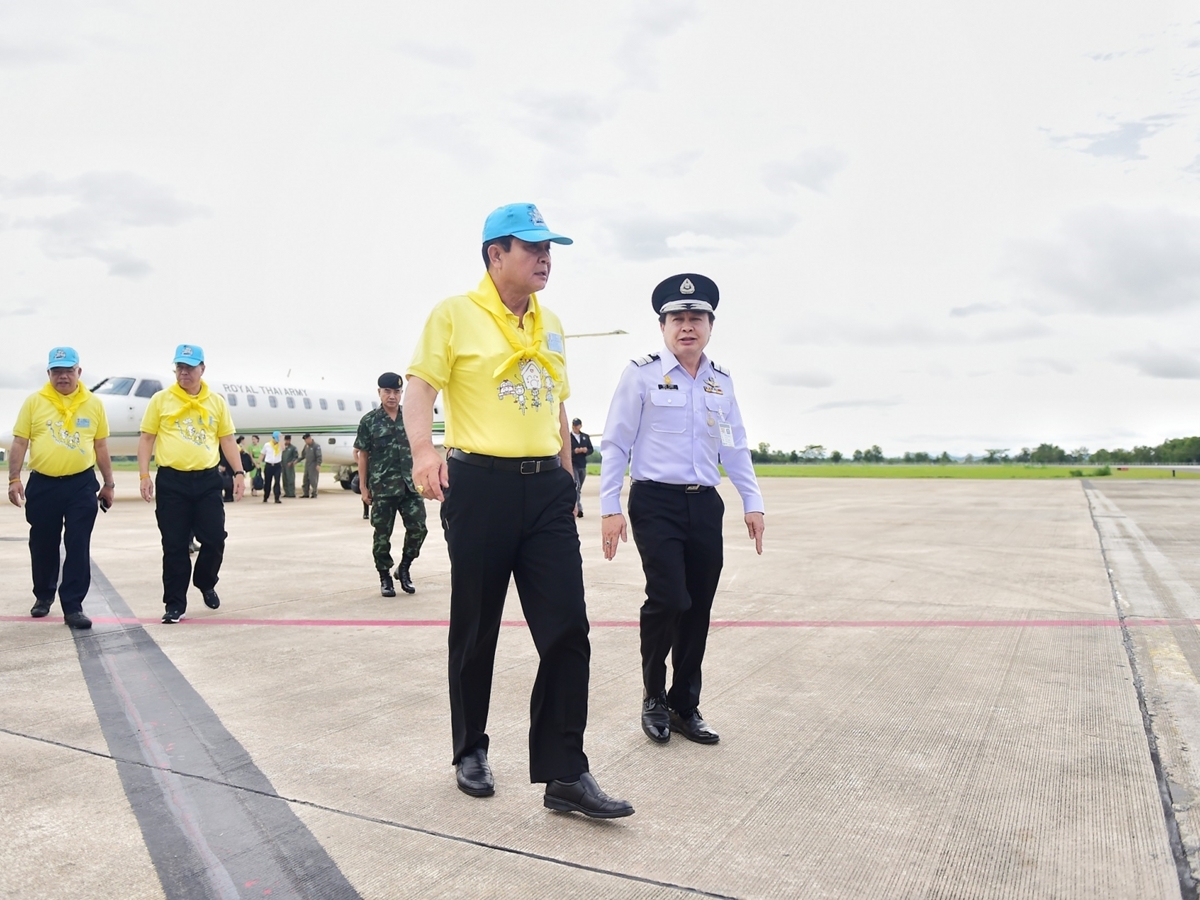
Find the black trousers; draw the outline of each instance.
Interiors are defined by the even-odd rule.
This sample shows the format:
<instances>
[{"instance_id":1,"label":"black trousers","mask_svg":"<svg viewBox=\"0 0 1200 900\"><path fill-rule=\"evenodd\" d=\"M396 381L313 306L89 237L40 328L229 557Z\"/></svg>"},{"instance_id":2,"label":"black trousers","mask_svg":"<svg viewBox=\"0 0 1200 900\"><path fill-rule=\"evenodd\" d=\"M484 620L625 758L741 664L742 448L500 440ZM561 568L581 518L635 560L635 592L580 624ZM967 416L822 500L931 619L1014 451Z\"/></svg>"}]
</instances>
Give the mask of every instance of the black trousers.
<instances>
[{"instance_id":1,"label":"black trousers","mask_svg":"<svg viewBox=\"0 0 1200 900\"><path fill-rule=\"evenodd\" d=\"M90 586L90 538L98 512L97 492L100 488L93 469L89 469L75 475L57 478L31 471L26 488L25 516L30 528L29 541L34 595L38 603L51 604L57 591L63 614L82 611L82 604ZM65 559L61 566L62 579L60 584L60 540L65 547Z\"/></svg>"},{"instance_id":2,"label":"black trousers","mask_svg":"<svg viewBox=\"0 0 1200 900\"><path fill-rule=\"evenodd\" d=\"M685 715L698 707L702 683L701 668L706 647L712 605L723 564L722 522L725 505L715 489L689 494L648 482L634 482L629 495L630 522L646 578L646 600L640 612L641 654L645 695L656 696L666 688L666 656L671 653L673 678L667 697L670 707Z\"/></svg>"},{"instance_id":3,"label":"black trousers","mask_svg":"<svg viewBox=\"0 0 1200 900\"><path fill-rule=\"evenodd\" d=\"M530 701L529 756L532 783L577 776L590 768L582 747L587 713L590 653L579 538L573 514L575 487L571 471L561 468L530 475L493 471L450 459L448 490L440 511L451 563L451 588L448 667L454 763L471 750L489 747L487 724L496 647L509 579L514 579L540 662Z\"/></svg>"},{"instance_id":4,"label":"black trousers","mask_svg":"<svg viewBox=\"0 0 1200 900\"><path fill-rule=\"evenodd\" d=\"M582 486L587 476L587 471L586 467L573 467L573 475L576 487L576 502L582 512L581 499Z\"/></svg>"},{"instance_id":5,"label":"black trousers","mask_svg":"<svg viewBox=\"0 0 1200 900\"><path fill-rule=\"evenodd\" d=\"M264 471L264 501L272 492L272 484L275 499L280 499L282 474L282 467L281 463L265 463L263 467Z\"/></svg>"},{"instance_id":6,"label":"black trousers","mask_svg":"<svg viewBox=\"0 0 1200 900\"><path fill-rule=\"evenodd\" d=\"M214 588L218 581L226 539L224 506L221 479L215 467L207 470L184 471L167 468L158 468L156 483L156 514L163 550L163 598L166 609L181 612L186 610L189 579L201 591ZM193 572L189 551L189 544L193 536L200 545Z\"/></svg>"}]
</instances>

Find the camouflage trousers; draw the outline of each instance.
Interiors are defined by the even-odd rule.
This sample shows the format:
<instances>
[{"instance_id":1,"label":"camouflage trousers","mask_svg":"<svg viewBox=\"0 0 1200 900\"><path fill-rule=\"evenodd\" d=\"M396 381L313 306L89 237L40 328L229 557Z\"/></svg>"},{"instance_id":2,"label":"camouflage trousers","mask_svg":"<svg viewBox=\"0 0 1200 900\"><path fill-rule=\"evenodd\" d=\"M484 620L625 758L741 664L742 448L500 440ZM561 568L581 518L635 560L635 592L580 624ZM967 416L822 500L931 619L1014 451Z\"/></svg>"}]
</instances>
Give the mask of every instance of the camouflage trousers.
<instances>
[{"instance_id":1,"label":"camouflage trousers","mask_svg":"<svg viewBox=\"0 0 1200 900\"><path fill-rule=\"evenodd\" d=\"M389 570L393 564L391 552L391 540L396 514L400 514L405 530L405 536L402 552L402 561L409 562L416 560L427 534L425 502L417 493L407 492L401 496L372 496L370 519L374 532L372 551L377 570L381 572Z\"/></svg>"}]
</instances>

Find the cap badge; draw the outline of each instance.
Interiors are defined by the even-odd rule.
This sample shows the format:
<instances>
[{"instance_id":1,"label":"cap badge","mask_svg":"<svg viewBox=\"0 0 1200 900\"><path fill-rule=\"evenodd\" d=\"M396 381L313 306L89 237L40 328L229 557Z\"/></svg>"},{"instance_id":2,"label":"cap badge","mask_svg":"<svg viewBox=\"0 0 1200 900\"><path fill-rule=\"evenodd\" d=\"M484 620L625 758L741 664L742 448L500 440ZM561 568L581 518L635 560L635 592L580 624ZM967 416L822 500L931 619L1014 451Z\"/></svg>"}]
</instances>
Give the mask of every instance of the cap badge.
<instances>
[{"instance_id":1,"label":"cap badge","mask_svg":"<svg viewBox=\"0 0 1200 900\"><path fill-rule=\"evenodd\" d=\"M54 354L54 359L64 359L66 355L64 350L60 349L57 349Z\"/></svg>"},{"instance_id":2,"label":"cap badge","mask_svg":"<svg viewBox=\"0 0 1200 900\"><path fill-rule=\"evenodd\" d=\"M695 288L692 282L686 277L680 286L679 291L682 294L691 294L695 293Z\"/></svg>"},{"instance_id":3,"label":"cap badge","mask_svg":"<svg viewBox=\"0 0 1200 900\"><path fill-rule=\"evenodd\" d=\"M181 355L185 356L189 356L189 357L193 355L193 350L190 346L186 346L181 350Z\"/></svg>"},{"instance_id":4,"label":"cap badge","mask_svg":"<svg viewBox=\"0 0 1200 900\"><path fill-rule=\"evenodd\" d=\"M546 226L543 218L536 206L531 206L529 210L529 217L532 224L536 226L544 228Z\"/></svg>"}]
</instances>

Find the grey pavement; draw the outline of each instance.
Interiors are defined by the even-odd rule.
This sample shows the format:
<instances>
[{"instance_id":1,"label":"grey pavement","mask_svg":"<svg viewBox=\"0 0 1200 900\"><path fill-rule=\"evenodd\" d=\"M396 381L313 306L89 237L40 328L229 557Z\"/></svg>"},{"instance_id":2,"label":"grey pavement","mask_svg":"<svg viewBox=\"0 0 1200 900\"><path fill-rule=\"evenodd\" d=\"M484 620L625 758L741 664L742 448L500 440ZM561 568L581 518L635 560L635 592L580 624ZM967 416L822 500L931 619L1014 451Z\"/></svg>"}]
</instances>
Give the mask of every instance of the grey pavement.
<instances>
[{"instance_id":1,"label":"grey pavement","mask_svg":"<svg viewBox=\"0 0 1200 900\"><path fill-rule=\"evenodd\" d=\"M1200 568L1197 482L920 481L765 479L767 551L757 558L728 491L725 567L706 658L703 715L723 735L719 745L653 744L641 733L637 622L642 577L632 542L609 564L600 555L597 478L586 482L582 537L593 649L587 752L601 786L636 805L635 816L606 823L545 810L527 771L528 699L537 660L513 591L501 636L489 729L497 795L476 800L454 788L445 673L449 566L432 502L430 538L413 571L417 595L380 598L359 498L334 487L315 501L231 504L219 611L207 610L194 590L184 623L163 627L158 537L151 508L136 498L136 474L119 473L118 503L98 521L92 549L96 576L84 610L97 621L91 633L70 633L56 605L48 620L32 620L23 514L7 504L0 517L0 897L444 897L1190 898L1200 838L1200 781L1192 747L1200 747Z\"/></svg>"}]
</instances>

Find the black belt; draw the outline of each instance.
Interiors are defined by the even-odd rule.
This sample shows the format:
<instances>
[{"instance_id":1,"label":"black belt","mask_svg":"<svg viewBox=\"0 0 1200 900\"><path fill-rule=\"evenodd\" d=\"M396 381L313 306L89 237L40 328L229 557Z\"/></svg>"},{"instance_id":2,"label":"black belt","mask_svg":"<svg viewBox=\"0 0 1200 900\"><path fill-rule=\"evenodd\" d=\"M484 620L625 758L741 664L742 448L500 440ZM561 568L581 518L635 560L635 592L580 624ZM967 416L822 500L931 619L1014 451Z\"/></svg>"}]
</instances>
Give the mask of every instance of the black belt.
<instances>
[{"instance_id":1,"label":"black belt","mask_svg":"<svg viewBox=\"0 0 1200 900\"><path fill-rule=\"evenodd\" d=\"M560 468L562 459L558 456L531 458L519 458L499 457L466 452L458 449L451 449L448 454L449 458L478 467L507 472L516 472L523 475L528 475Z\"/></svg>"},{"instance_id":2,"label":"black belt","mask_svg":"<svg viewBox=\"0 0 1200 900\"><path fill-rule=\"evenodd\" d=\"M636 485L648 485L658 488L689 493L695 493L712 490L713 486L694 484L682 484L666 483L648 480L639 480L632 483Z\"/></svg>"},{"instance_id":3,"label":"black belt","mask_svg":"<svg viewBox=\"0 0 1200 900\"><path fill-rule=\"evenodd\" d=\"M76 473L65 475L49 475L31 469L31 474L35 474L42 478L53 480L66 480L78 477L89 473L93 473L95 469L89 468Z\"/></svg>"}]
</instances>

